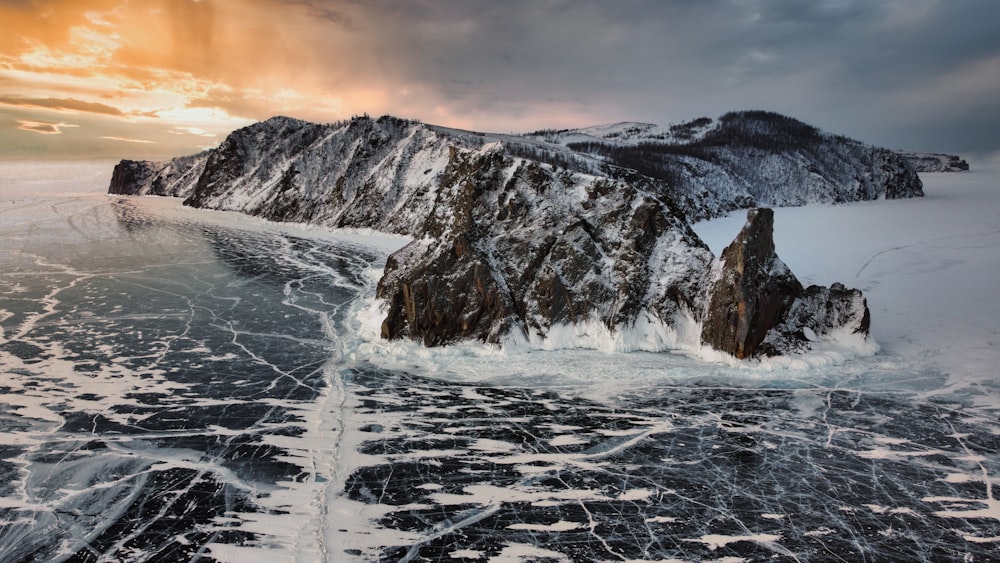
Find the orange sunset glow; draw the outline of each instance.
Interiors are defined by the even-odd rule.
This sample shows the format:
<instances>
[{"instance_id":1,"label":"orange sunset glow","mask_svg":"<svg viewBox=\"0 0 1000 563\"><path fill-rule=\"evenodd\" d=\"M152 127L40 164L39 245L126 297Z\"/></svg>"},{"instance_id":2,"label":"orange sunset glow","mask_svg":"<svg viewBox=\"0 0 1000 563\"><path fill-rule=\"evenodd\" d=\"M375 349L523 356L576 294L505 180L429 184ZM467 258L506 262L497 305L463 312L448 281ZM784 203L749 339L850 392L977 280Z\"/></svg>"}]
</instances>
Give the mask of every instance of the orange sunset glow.
<instances>
[{"instance_id":1,"label":"orange sunset glow","mask_svg":"<svg viewBox=\"0 0 1000 563\"><path fill-rule=\"evenodd\" d=\"M494 2L299 0L0 0L0 158L112 157L166 157L214 146L232 129L279 114L326 123L359 114L391 114L459 128L511 132L632 120L669 123L746 108L775 110L870 142L915 149L994 151L1000 51L994 37L999 15L991 3L948 4L940 1L800 3L781 0L714 0L710 2L565 0Z\"/></svg>"},{"instance_id":2,"label":"orange sunset glow","mask_svg":"<svg viewBox=\"0 0 1000 563\"><path fill-rule=\"evenodd\" d=\"M77 154L113 153L120 144L145 145L145 150L119 147L118 151L170 153L214 145L228 130L276 114L291 114L308 119L331 120L379 103L345 81L359 57L344 57L342 65L317 72L318 59L350 51L351 30L319 24L307 6L287 4L276 15L280 2L202 1L61 0L46 2L0 3L0 17L11 32L0 35L0 110L9 125L3 133L4 147L18 144L28 156L56 135Z\"/></svg>"},{"instance_id":3,"label":"orange sunset glow","mask_svg":"<svg viewBox=\"0 0 1000 563\"><path fill-rule=\"evenodd\" d=\"M278 114L326 122L365 112L407 111L440 118L463 125L441 109L428 111L418 100L421 88L383 82L377 48L369 44L371 20L353 12L350 2L326 8L305 2L222 0L167 0L132 2L120 0L57 0L40 2L0 2L0 18L13 33L0 35L0 111L6 124L1 145L15 156L32 156L58 137L63 149L71 154L172 154L210 146L234 128Z\"/></svg>"}]
</instances>

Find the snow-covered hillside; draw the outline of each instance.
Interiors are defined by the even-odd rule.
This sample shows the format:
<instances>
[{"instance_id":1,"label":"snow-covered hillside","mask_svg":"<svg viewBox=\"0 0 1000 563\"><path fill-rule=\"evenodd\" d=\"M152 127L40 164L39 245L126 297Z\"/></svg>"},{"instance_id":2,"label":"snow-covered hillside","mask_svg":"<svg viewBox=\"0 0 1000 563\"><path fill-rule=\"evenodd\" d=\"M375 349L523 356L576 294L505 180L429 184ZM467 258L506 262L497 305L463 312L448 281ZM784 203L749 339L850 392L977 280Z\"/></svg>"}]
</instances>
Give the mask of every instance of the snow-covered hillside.
<instances>
[{"instance_id":1,"label":"snow-covered hillside","mask_svg":"<svg viewBox=\"0 0 1000 563\"><path fill-rule=\"evenodd\" d=\"M733 210L759 206L796 206L814 203L840 203L863 200L907 198L921 195L920 181L911 165L893 151L871 146L842 136L829 134L787 116L763 111L730 112L717 119L702 118L667 127L638 123L625 123L571 130L535 132L528 137L561 145L604 160L612 165L635 170L642 174L668 182L674 188L674 196L687 217L700 220L720 216Z\"/></svg>"},{"instance_id":2,"label":"snow-covered hillside","mask_svg":"<svg viewBox=\"0 0 1000 563\"><path fill-rule=\"evenodd\" d=\"M658 334L659 348L697 348L707 341L718 347L718 338L701 328L711 302L733 309L717 318L759 335L788 320L788 312L838 308L843 295L807 290L797 283L780 285L789 290L764 317L754 316L757 291L771 291L771 273L765 268L749 288L741 276L723 276L712 254L690 228L688 223L738 208L920 196L922 187L914 171L894 153L823 133L790 118L762 112L747 112L665 128L646 124L629 124L519 136L492 135L437 127L390 117L358 118L325 126L279 117L234 132L217 149L164 163L122 162L116 167L110 193L180 196L189 206L238 211L268 219L340 227L369 228L413 237L415 241L391 256L377 291L386 304L382 333L387 338L410 337L431 345L472 338L496 343L511 338L542 339L564 326L602 326L613 333L647 327ZM769 354L811 346L812 337L830 333L829 320L810 313L781 329L790 335L786 349L770 349ZM864 299L850 298L851 323L861 320ZM745 259L772 262L766 240L759 255ZM805 307L796 304L808 294L821 301ZM710 299L718 291L732 291L724 301ZM721 288L719 278L741 287ZM746 330L725 331L730 339Z\"/></svg>"},{"instance_id":3,"label":"snow-covered hillside","mask_svg":"<svg viewBox=\"0 0 1000 563\"><path fill-rule=\"evenodd\" d=\"M700 118L686 123L664 126L650 123L632 122L623 122L593 126L577 129L551 130L542 130L524 135L524 137L541 140L555 144L568 145L578 143L605 143L621 146L634 146L644 143L654 142L676 144L683 144L699 141L715 124L714 120L707 118Z\"/></svg>"}]
</instances>

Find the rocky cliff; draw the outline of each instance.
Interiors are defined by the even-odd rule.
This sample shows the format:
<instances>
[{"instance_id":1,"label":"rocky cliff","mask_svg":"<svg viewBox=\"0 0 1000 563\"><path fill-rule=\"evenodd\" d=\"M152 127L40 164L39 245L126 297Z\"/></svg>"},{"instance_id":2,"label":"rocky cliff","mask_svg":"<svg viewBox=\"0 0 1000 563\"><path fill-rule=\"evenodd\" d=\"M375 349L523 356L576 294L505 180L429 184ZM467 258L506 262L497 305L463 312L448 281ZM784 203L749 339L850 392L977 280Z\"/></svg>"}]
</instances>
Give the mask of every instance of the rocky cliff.
<instances>
[{"instance_id":1,"label":"rocky cliff","mask_svg":"<svg viewBox=\"0 0 1000 563\"><path fill-rule=\"evenodd\" d=\"M968 162L956 155L936 153L905 151L894 151L918 172L957 172L968 171L970 168Z\"/></svg>"},{"instance_id":2,"label":"rocky cliff","mask_svg":"<svg viewBox=\"0 0 1000 563\"><path fill-rule=\"evenodd\" d=\"M681 216L642 181L624 182L552 170L535 162L510 158L497 144L484 152L456 152L435 195L435 210L417 233L418 240L391 257L377 291L390 304L382 332L387 339L408 336L433 345L470 337L497 343L512 331L543 337L552 326L596 320L609 327L626 326L648 316L672 325L678 315L699 316L699 295L713 258Z\"/></svg>"},{"instance_id":3,"label":"rocky cliff","mask_svg":"<svg viewBox=\"0 0 1000 563\"><path fill-rule=\"evenodd\" d=\"M653 325L670 330L680 325L704 325L702 342L741 357L806 349L810 341L850 322L859 307L842 307L844 314L819 315L814 308L842 300L843 288L803 290L797 281L774 285L746 264L767 263L764 274L778 273L780 261L765 250L770 239L769 211L756 212L755 231L740 236L761 242L753 253L717 261L689 227L689 221L764 203L795 204L920 196L922 187L912 168L893 153L806 129L751 112L665 129L669 134L641 128L630 137L605 128L606 148L583 150L576 144L584 133L507 136L458 131L394 118L358 118L325 126L279 117L234 132L215 150L162 163L123 161L114 169L111 193L172 195L192 206L239 211L279 221L306 222L333 227L365 227L413 236L413 242L390 256L376 292L385 302L384 338L413 338L433 346L468 338L497 343L512 335L543 339L553 326L600 322L612 332ZM788 129L812 139L799 145L790 133L769 144L762 139ZM757 313L733 317L723 311L746 309ZM828 143L844 145L819 160ZM742 269L742 279L718 273ZM722 327L736 319L735 332ZM730 148L721 139L737 138Z\"/></svg>"},{"instance_id":4,"label":"rocky cliff","mask_svg":"<svg viewBox=\"0 0 1000 563\"><path fill-rule=\"evenodd\" d=\"M714 348L741 358L752 357L771 329L784 319L793 301L804 289L789 269L776 255L773 240L773 210L755 208L748 211L748 221L734 241L722 252L716 278L709 287L708 306L702 332L702 341Z\"/></svg>"},{"instance_id":5,"label":"rocky cliff","mask_svg":"<svg viewBox=\"0 0 1000 563\"><path fill-rule=\"evenodd\" d=\"M773 240L773 210L764 208L748 210L747 223L732 243L723 251L708 292L708 304L701 334L702 341L713 348L743 359L758 355L775 355L808 348L809 343L825 336L832 330L845 330L864 335L869 334L870 312L860 291L845 289L841 283L828 288L813 286L805 289L791 271L776 255Z\"/></svg>"}]
</instances>

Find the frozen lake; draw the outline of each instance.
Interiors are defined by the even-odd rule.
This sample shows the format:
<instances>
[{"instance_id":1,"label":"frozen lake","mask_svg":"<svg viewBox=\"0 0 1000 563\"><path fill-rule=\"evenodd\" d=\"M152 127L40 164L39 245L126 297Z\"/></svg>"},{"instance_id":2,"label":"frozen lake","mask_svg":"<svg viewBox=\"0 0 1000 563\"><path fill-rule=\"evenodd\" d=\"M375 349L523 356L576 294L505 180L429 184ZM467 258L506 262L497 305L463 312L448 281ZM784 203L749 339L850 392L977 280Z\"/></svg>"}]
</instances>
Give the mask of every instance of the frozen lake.
<instances>
[{"instance_id":1,"label":"frozen lake","mask_svg":"<svg viewBox=\"0 0 1000 563\"><path fill-rule=\"evenodd\" d=\"M759 561L992 561L1000 548L1000 412L998 275L1000 271L1000 194L994 172L926 176L927 199L786 210L776 213L777 251L806 284L840 282L865 290L880 352L865 358L830 352L789 362L711 363L688 355L572 350L499 350L471 344L436 350L375 339L370 299L387 254L401 239L276 225L230 214L180 208L177 200L104 196L113 163L7 163L0 163L0 560L445 561ZM717 253L743 222L738 216L699 225L696 229Z\"/></svg>"}]
</instances>

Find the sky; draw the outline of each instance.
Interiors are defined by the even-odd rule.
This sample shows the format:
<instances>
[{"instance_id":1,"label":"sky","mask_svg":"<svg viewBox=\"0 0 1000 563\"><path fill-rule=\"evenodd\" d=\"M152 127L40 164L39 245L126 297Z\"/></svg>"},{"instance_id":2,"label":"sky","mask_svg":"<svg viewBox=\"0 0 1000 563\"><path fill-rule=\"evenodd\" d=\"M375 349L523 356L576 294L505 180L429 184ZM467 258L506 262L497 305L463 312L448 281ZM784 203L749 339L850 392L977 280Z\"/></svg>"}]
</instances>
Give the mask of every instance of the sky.
<instances>
[{"instance_id":1,"label":"sky","mask_svg":"<svg viewBox=\"0 0 1000 563\"><path fill-rule=\"evenodd\" d=\"M506 133L631 121L671 124L742 109L765 109L790 115L829 131L891 148L987 155L1000 151L1000 3L995 0L267 0L0 0L0 158L162 158L193 153L218 144L229 131L278 114L326 123L362 114L399 116L452 127Z\"/></svg>"}]
</instances>

